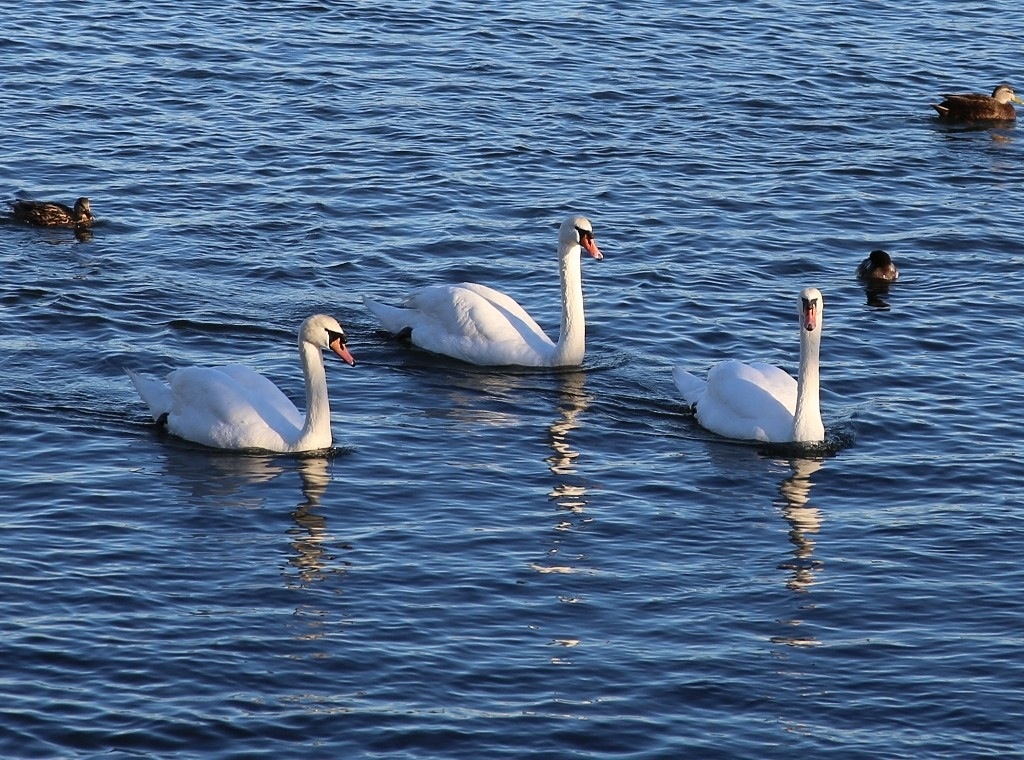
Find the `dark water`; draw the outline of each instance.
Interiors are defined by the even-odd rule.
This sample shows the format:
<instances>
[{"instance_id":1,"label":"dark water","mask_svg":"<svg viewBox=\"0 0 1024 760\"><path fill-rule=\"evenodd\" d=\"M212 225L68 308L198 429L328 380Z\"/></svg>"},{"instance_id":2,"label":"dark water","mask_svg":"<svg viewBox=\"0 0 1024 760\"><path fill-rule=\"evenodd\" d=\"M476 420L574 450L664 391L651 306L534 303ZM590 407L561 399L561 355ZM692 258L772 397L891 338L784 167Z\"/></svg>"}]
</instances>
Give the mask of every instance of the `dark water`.
<instances>
[{"instance_id":1,"label":"dark water","mask_svg":"<svg viewBox=\"0 0 1024 760\"><path fill-rule=\"evenodd\" d=\"M969 758L1022 756L1024 604L1021 414L1024 371L1022 142L1019 128L949 129L935 123L928 104L945 90L989 90L1004 78L1024 89L1023 13L1016 3L859 3L842 8L807 2L594 4L413 2L86 3L51 10L34 3L12 4L0 22L4 107L3 194L65 200L88 194L100 220L90 238L0 223L0 407L3 552L0 556L0 756L6 757ZM298 322L323 310L345 323L358 366L328 365L337 450L329 458L245 457L199 450L156 433L122 368L162 372L179 365L239 361L267 373L296 400L303 390L293 344ZM411 352L385 338L359 303L363 292L394 301L417 285L473 279L507 290L556 332L555 226L570 211L589 215L607 260L584 262L589 354L581 372L486 371ZM834 452L814 460L722 441L698 429L678 398L669 369L678 361L697 371L731 355L796 367L796 294L808 284L825 293L822 405ZM873 247L890 249L904 276L887 294L867 294L852 272Z\"/></svg>"}]
</instances>

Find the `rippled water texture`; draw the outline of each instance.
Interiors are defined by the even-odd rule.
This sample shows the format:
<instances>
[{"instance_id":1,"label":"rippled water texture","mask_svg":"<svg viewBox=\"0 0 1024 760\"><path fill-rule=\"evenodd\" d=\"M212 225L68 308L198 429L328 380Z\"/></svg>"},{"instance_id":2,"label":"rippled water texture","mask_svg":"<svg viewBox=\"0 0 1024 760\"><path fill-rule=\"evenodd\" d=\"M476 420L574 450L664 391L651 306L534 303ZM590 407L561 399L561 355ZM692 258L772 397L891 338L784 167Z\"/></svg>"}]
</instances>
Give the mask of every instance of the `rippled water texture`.
<instances>
[{"instance_id":1,"label":"rippled water texture","mask_svg":"<svg viewBox=\"0 0 1024 760\"><path fill-rule=\"evenodd\" d=\"M719 2L622 4L298 2L85 2L70 6L10 5L0 23L0 71L4 84L3 198L90 199L99 221L89 236L0 222L0 412L3 551L0 555L0 757L758 758L1001 758L1019 756L1024 694L1020 394L1024 365L1021 132L1011 124L971 130L938 124L929 106L945 91L987 91L1004 79L1024 89L1018 4ZM205 451L159 433L122 370L240 362L267 374L296 401L304 393L293 342L298 323L312 312L330 312L346 325L356 367L328 358L336 448L329 457L257 457ZM395 304L416 286L472 279L509 292L553 335L558 329L556 227L568 212L588 215L606 259L583 261L589 352L579 371L488 371L412 351L379 331L359 300L364 293ZM810 284L823 290L822 402L831 450L817 457L724 441L699 429L671 382L675 363L699 374L728 356L797 367L796 294ZM869 292L853 278L857 262L878 246L891 252L904 274L887 292Z\"/></svg>"}]
</instances>

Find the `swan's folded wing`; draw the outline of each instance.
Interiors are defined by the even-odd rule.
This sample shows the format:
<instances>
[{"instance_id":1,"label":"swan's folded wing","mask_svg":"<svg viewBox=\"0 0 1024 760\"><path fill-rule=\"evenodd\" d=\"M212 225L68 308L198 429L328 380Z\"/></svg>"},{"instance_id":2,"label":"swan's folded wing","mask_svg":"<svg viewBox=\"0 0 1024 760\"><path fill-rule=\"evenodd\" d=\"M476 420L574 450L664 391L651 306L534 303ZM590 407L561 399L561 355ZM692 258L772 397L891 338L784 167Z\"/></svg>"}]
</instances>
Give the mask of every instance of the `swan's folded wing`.
<instances>
[{"instance_id":1,"label":"swan's folded wing","mask_svg":"<svg viewBox=\"0 0 1024 760\"><path fill-rule=\"evenodd\" d=\"M245 366L223 367L188 367L171 372L169 379L174 399L168 422L169 431L191 441L222 448L237 448L254 447L269 429L275 431L302 428L302 417L287 398L270 381ZM261 443L263 447L272 448L271 444Z\"/></svg>"},{"instance_id":2,"label":"swan's folded wing","mask_svg":"<svg viewBox=\"0 0 1024 760\"><path fill-rule=\"evenodd\" d=\"M747 363L731 360L717 365L709 372L707 392L697 408L698 420L706 427L728 437L759 440L784 441L791 437L796 395L796 381L781 369L764 363Z\"/></svg>"},{"instance_id":3,"label":"swan's folded wing","mask_svg":"<svg viewBox=\"0 0 1024 760\"><path fill-rule=\"evenodd\" d=\"M411 342L426 350L482 365L520 365L541 366L549 361L555 345L530 316L514 299L491 288L473 283L464 283L456 285L440 285L423 288L408 298L402 308L391 307L364 297L364 303L388 331L398 334L410 329Z\"/></svg>"},{"instance_id":4,"label":"swan's folded wing","mask_svg":"<svg viewBox=\"0 0 1024 760\"><path fill-rule=\"evenodd\" d=\"M551 342L530 315L512 298L489 287L473 283L463 283L458 285L439 285L422 289L407 301L407 306L418 311L433 321L439 329L452 336L494 342L535 338L549 346Z\"/></svg>"},{"instance_id":5,"label":"swan's folded wing","mask_svg":"<svg viewBox=\"0 0 1024 760\"><path fill-rule=\"evenodd\" d=\"M787 410L790 415L795 414L798 387L796 379L780 367L771 364L760 362L751 362L744 365L752 374L750 378L751 382L755 382L761 390L768 394L778 403Z\"/></svg>"},{"instance_id":6,"label":"swan's folded wing","mask_svg":"<svg viewBox=\"0 0 1024 760\"><path fill-rule=\"evenodd\" d=\"M276 429L280 429L273 420L273 415L280 415L283 420L301 430L304 424L304 416L290 399L268 378L244 365L227 365L214 368L230 376L248 399L248 403L257 409L263 419Z\"/></svg>"},{"instance_id":7,"label":"swan's folded wing","mask_svg":"<svg viewBox=\"0 0 1024 760\"><path fill-rule=\"evenodd\" d=\"M527 311L514 299L506 294L489 287L475 283L463 283L460 287L465 290L473 293L483 299L510 324L516 329L517 333L521 335L532 334L537 336L546 343L551 344L550 340L546 334Z\"/></svg>"}]
</instances>

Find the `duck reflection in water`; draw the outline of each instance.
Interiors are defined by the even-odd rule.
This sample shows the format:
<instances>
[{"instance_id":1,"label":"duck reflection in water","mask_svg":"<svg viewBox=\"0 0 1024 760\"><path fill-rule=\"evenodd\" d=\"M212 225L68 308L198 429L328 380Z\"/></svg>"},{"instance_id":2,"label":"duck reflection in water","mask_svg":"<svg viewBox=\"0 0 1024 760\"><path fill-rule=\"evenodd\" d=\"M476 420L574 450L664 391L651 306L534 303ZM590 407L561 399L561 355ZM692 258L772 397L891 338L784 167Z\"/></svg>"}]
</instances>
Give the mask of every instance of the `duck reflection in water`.
<instances>
[{"instance_id":1,"label":"duck reflection in water","mask_svg":"<svg viewBox=\"0 0 1024 760\"><path fill-rule=\"evenodd\" d=\"M824 466L824 459L795 459L788 462L792 473L780 483L779 489L780 499L775 502L789 526L789 541L793 545L792 558L779 564L779 568L791 572L786 584L787 588L798 593L805 593L816 581L816 577L824 564L813 557L815 542L813 536L819 532L822 518L821 511L810 503L810 494L813 483L811 477ZM774 637L771 641L794 646L813 646L820 643L816 638L794 634ZM798 619L783 621L794 627L800 626L802 621Z\"/></svg>"}]
</instances>

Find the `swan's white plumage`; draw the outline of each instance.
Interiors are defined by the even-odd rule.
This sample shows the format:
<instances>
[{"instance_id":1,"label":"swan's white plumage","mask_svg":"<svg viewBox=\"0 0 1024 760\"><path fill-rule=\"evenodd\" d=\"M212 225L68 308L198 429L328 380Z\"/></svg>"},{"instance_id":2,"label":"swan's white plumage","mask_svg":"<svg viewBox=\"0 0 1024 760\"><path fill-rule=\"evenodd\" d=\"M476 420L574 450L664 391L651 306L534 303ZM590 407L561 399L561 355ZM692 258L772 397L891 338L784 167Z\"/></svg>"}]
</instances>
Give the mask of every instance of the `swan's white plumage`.
<instances>
[{"instance_id":1,"label":"swan's white plumage","mask_svg":"<svg viewBox=\"0 0 1024 760\"><path fill-rule=\"evenodd\" d=\"M169 432L179 437L208 446L226 449L252 449L286 453L330 448L332 440L329 402L321 349L329 348L350 364L355 364L345 344L345 333L335 319L324 315L314 315L303 322L299 332L299 351L306 383L306 414L301 413L280 389L264 376L244 366L188 367L172 371L165 382L127 370L128 375L156 420L164 420Z\"/></svg>"},{"instance_id":2,"label":"swan's white plumage","mask_svg":"<svg viewBox=\"0 0 1024 760\"><path fill-rule=\"evenodd\" d=\"M729 438L770 442L820 442L824 440L824 428L821 418L819 400L819 353L823 306L821 294L816 288L806 288L800 293L801 333L801 351L799 379L794 378L776 366L760 362L746 363L736 360L728 360L712 367L705 382L678 366L672 369L677 387L687 403L694 407L696 419L706 429Z\"/></svg>"},{"instance_id":3,"label":"swan's white plumage","mask_svg":"<svg viewBox=\"0 0 1024 760\"><path fill-rule=\"evenodd\" d=\"M797 382L780 368L764 363L746 363L736 360L728 360L712 367L705 382L677 367L673 368L673 374L677 385L687 402L696 405L698 422L704 427L726 437L738 439L768 441L782 441L792 434Z\"/></svg>"},{"instance_id":4,"label":"swan's white plumage","mask_svg":"<svg viewBox=\"0 0 1024 760\"><path fill-rule=\"evenodd\" d=\"M586 218L577 216L566 219L560 227L558 248L562 299L562 322L558 343L552 341L522 306L509 296L489 287L473 283L431 286L420 290L407 298L402 307L390 306L364 296L363 301L388 332L407 335L413 344L423 349L479 365L572 366L581 364L585 349L585 327L580 266L581 248L597 259L604 258L594 241L591 223Z\"/></svg>"}]
</instances>

